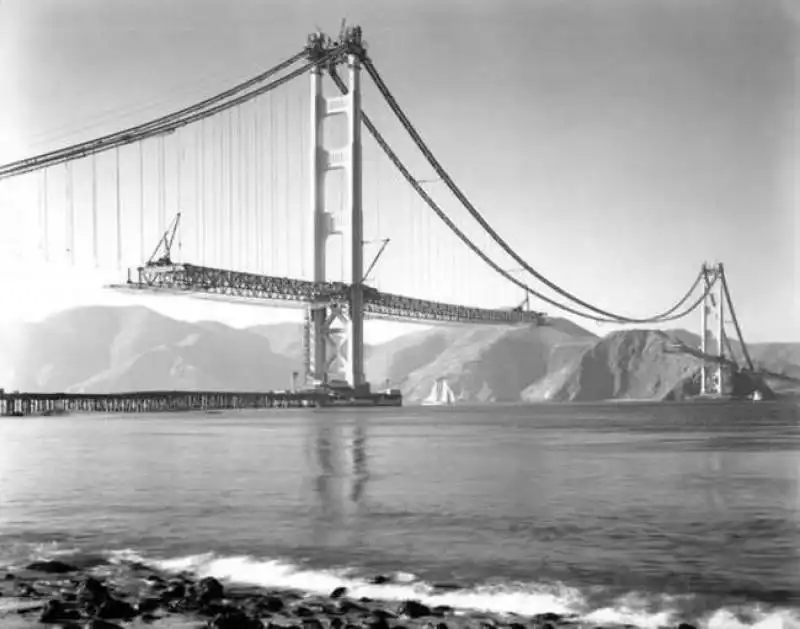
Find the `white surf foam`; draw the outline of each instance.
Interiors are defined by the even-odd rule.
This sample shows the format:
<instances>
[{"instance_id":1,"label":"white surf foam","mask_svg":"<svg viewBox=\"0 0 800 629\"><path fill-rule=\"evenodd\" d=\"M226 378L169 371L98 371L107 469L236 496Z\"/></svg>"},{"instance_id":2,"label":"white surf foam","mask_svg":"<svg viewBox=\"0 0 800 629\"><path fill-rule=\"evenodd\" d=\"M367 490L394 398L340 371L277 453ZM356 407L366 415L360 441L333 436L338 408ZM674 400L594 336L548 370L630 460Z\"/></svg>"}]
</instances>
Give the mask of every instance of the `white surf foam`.
<instances>
[{"instance_id":1,"label":"white surf foam","mask_svg":"<svg viewBox=\"0 0 800 629\"><path fill-rule=\"evenodd\" d=\"M646 629L657 629L676 625L682 620L678 611L679 598L664 596L657 599L634 593L619 598L606 607L591 609L586 598L578 589L559 584L515 583L442 591L408 573L396 573L390 582L378 585L355 575L352 568L337 570L322 570L306 568L287 561L240 556L220 557L210 553L165 559L146 559L130 549L111 554L112 560L148 563L169 573L189 572L200 578L210 576L227 581L280 589L294 589L325 596L338 587L346 587L351 596L394 601L416 599L430 606L446 605L458 610L472 610L503 614L535 615L548 612L572 616L585 623L631 625ZM701 629L800 629L800 615L797 610L764 611L754 607L747 611L748 620L742 620L731 610L717 610L700 621Z\"/></svg>"}]
</instances>

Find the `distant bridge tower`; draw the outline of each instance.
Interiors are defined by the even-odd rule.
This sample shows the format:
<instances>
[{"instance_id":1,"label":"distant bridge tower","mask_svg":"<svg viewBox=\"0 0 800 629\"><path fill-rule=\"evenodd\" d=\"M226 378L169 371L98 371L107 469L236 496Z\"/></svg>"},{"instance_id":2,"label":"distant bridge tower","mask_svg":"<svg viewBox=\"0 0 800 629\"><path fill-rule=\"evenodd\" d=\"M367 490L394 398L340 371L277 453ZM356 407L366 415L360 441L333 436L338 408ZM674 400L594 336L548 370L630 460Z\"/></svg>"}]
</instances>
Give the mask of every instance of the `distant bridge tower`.
<instances>
[{"instance_id":1,"label":"distant bridge tower","mask_svg":"<svg viewBox=\"0 0 800 629\"><path fill-rule=\"evenodd\" d=\"M703 300L701 311L701 352L705 355L716 355L717 366L713 376L709 373L707 360L703 362L701 369L701 394L712 394L722 395L726 389L725 376L725 333L724 329L725 303L726 298L724 289L722 264L718 264L713 267L703 264L703 270L704 290L708 290L713 277L717 278L715 290L709 293Z\"/></svg>"},{"instance_id":2,"label":"distant bridge tower","mask_svg":"<svg viewBox=\"0 0 800 629\"><path fill-rule=\"evenodd\" d=\"M308 49L312 60L321 59L333 44L343 44L346 52L348 69L348 94L328 99L322 95L322 64L313 66L310 73L310 163L310 197L313 231L313 278L315 282L326 282L326 243L331 234L342 234L345 275L342 281L350 286L347 300L336 297L311 304L308 311L307 328L306 379L320 382L344 380L356 389L365 386L363 324L363 250L360 62L364 54L359 26L344 29L339 42L332 42L320 33L310 34ZM325 181L327 172L340 169L346 172L346 199L344 212L336 217L326 206ZM328 117L345 115L347 123L347 142L345 146L328 149L324 145L324 122Z\"/></svg>"}]
</instances>

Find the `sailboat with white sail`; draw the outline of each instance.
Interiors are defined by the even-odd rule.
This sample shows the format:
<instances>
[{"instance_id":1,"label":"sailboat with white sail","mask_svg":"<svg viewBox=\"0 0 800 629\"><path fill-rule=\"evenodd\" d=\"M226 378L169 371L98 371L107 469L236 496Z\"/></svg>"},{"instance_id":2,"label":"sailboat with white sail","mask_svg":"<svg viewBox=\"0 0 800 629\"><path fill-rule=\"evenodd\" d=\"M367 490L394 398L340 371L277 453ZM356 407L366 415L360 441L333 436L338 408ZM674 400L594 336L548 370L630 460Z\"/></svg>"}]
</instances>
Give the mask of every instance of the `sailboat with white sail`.
<instances>
[{"instance_id":1,"label":"sailboat with white sail","mask_svg":"<svg viewBox=\"0 0 800 629\"><path fill-rule=\"evenodd\" d=\"M435 382L428 396L422 400L421 405L428 406L455 405L456 397L452 389L449 385L445 378L438 378Z\"/></svg>"}]
</instances>

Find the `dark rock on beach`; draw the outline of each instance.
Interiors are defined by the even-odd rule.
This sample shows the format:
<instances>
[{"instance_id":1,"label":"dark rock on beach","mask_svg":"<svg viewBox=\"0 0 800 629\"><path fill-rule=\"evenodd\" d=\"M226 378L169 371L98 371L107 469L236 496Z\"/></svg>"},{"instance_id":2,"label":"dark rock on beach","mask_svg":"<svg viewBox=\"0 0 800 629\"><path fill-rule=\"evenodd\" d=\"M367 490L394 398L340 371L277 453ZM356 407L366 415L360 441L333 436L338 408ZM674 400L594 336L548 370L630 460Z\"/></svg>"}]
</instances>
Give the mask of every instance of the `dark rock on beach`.
<instances>
[{"instance_id":1,"label":"dark rock on beach","mask_svg":"<svg viewBox=\"0 0 800 629\"><path fill-rule=\"evenodd\" d=\"M398 614L406 616L413 619L432 615L431 609L418 601L409 600L402 603L401 604L398 609Z\"/></svg>"},{"instance_id":2,"label":"dark rock on beach","mask_svg":"<svg viewBox=\"0 0 800 629\"><path fill-rule=\"evenodd\" d=\"M606 627L580 623L578 619L553 613L524 616L516 614L501 615L482 612L457 611L447 606L429 606L418 600L392 602L367 599L354 600L346 588L338 587L325 596L223 583L212 577L196 579L189 574L167 575L139 563L109 567L98 563L88 568L78 568L62 562L35 562L22 571L7 574L0 582L0 595L13 604L0 610L0 629L18 629L38 623L70 629L140 629L146 625L155 629L567 629L620 629L619 625ZM696 629L691 625L684 623L667 629Z\"/></svg>"},{"instance_id":3,"label":"dark rock on beach","mask_svg":"<svg viewBox=\"0 0 800 629\"><path fill-rule=\"evenodd\" d=\"M81 582L76 591L77 600L85 604L101 605L108 599L110 595L107 587L97 579L92 577L88 577Z\"/></svg>"},{"instance_id":4,"label":"dark rock on beach","mask_svg":"<svg viewBox=\"0 0 800 629\"><path fill-rule=\"evenodd\" d=\"M145 596L139 600L136 606L136 611L140 614L146 614L153 611L157 610L161 604L161 600L158 598Z\"/></svg>"},{"instance_id":5,"label":"dark rock on beach","mask_svg":"<svg viewBox=\"0 0 800 629\"><path fill-rule=\"evenodd\" d=\"M283 599L278 596L269 595L263 598L263 606L265 610L270 613L278 613L284 610L285 606Z\"/></svg>"},{"instance_id":6,"label":"dark rock on beach","mask_svg":"<svg viewBox=\"0 0 800 629\"><path fill-rule=\"evenodd\" d=\"M250 617L242 611L237 609L232 609L216 616L207 625L212 629L263 629L264 625L259 619Z\"/></svg>"},{"instance_id":7,"label":"dark rock on beach","mask_svg":"<svg viewBox=\"0 0 800 629\"><path fill-rule=\"evenodd\" d=\"M222 599L224 594L224 589L221 583L216 579L212 577L201 579L196 588L198 604L204 605L216 600Z\"/></svg>"},{"instance_id":8,"label":"dark rock on beach","mask_svg":"<svg viewBox=\"0 0 800 629\"><path fill-rule=\"evenodd\" d=\"M115 599L110 597L102 603L96 612L97 617L105 619L116 619L129 620L138 615L138 608L123 600Z\"/></svg>"},{"instance_id":9,"label":"dark rock on beach","mask_svg":"<svg viewBox=\"0 0 800 629\"><path fill-rule=\"evenodd\" d=\"M86 624L85 629L122 629L119 625L100 619L92 619Z\"/></svg>"},{"instance_id":10,"label":"dark rock on beach","mask_svg":"<svg viewBox=\"0 0 800 629\"><path fill-rule=\"evenodd\" d=\"M32 571L43 572L53 574L62 574L77 571L79 567L56 560L51 560L49 561L39 561L29 564L25 569Z\"/></svg>"},{"instance_id":11,"label":"dark rock on beach","mask_svg":"<svg viewBox=\"0 0 800 629\"><path fill-rule=\"evenodd\" d=\"M81 616L80 612L75 608L56 599L52 599L47 602L39 618L39 622L44 623L53 623L72 620L79 620Z\"/></svg>"}]
</instances>

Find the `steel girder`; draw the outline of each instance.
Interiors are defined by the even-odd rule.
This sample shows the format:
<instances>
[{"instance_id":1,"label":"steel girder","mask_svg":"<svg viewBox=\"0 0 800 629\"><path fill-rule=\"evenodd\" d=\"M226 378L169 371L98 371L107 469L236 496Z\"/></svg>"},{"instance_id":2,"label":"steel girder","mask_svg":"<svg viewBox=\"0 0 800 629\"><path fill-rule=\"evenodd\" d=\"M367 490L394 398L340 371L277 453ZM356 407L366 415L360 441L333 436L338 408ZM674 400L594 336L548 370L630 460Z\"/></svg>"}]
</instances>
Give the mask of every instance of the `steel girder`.
<instances>
[{"instance_id":1,"label":"steel girder","mask_svg":"<svg viewBox=\"0 0 800 629\"><path fill-rule=\"evenodd\" d=\"M327 301L345 303L348 299L348 285L341 283L328 282L319 283L282 277L271 276L186 264L175 264L167 266L151 265L137 268L137 281L129 280L129 286L145 289L150 288L189 292L198 292L235 297L302 302Z\"/></svg>"},{"instance_id":2,"label":"steel girder","mask_svg":"<svg viewBox=\"0 0 800 629\"><path fill-rule=\"evenodd\" d=\"M127 284L111 288L163 291L174 293L200 293L237 298L248 298L324 305L349 305L349 285L339 282L316 283L311 281L241 272L187 264L151 265L136 268L135 279L130 272ZM490 324L545 324L544 313L518 310L486 309L413 298L379 291L371 287L364 287L364 313L369 318L426 322Z\"/></svg>"},{"instance_id":3,"label":"steel girder","mask_svg":"<svg viewBox=\"0 0 800 629\"><path fill-rule=\"evenodd\" d=\"M374 318L407 319L421 321L464 323L508 324L525 323L542 324L544 317L543 313L514 310L486 309L413 298L389 293L378 293L374 300L365 300L365 311Z\"/></svg>"}]
</instances>

